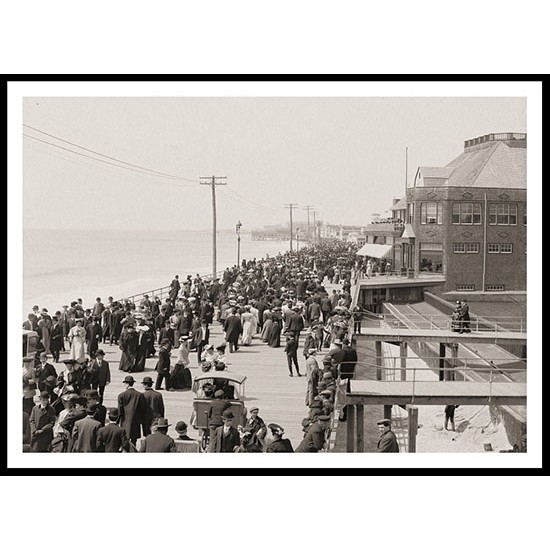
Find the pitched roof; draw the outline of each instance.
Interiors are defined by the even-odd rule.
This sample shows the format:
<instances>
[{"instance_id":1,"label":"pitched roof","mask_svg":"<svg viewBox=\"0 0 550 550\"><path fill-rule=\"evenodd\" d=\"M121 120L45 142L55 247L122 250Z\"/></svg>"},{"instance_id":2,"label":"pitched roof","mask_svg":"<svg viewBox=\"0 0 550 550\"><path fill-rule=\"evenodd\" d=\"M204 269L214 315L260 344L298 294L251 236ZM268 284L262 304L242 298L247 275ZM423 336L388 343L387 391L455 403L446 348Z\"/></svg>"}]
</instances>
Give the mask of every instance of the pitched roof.
<instances>
[{"instance_id":1,"label":"pitched roof","mask_svg":"<svg viewBox=\"0 0 550 550\"><path fill-rule=\"evenodd\" d=\"M526 148L510 147L502 142L495 142L488 146L476 150L463 153L450 162L447 166L453 170L446 184L447 186L462 187L514 188L526 189Z\"/></svg>"},{"instance_id":2,"label":"pitched roof","mask_svg":"<svg viewBox=\"0 0 550 550\"><path fill-rule=\"evenodd\" d=\"M432 167L422 166L418 169L421 173L423 178L442 178L446 179L450 177L454 169L449 167Z\"/></svg>"},{"instance_id":3,"label":"pitched roof","mask_svg":"<svg viewBox=\"0 0 550 550\"><path fill-rule=\"evenodd\" d=\"M392 211L397 210L402 210L406 209L406 198L403 198L398 201L398 202L394 204L391 208Z\"/></svg>"}]
</instances>

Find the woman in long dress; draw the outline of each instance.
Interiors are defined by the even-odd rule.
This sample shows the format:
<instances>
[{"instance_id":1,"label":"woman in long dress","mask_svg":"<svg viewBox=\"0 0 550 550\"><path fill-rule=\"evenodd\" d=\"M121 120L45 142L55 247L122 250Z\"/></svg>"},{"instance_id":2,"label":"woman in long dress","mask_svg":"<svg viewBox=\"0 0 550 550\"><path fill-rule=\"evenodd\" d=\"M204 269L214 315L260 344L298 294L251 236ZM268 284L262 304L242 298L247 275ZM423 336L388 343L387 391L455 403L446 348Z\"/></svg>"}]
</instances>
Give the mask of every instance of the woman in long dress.
<instances>
[{"instance_id":1,"label":"woman in long dress","mask_svg":"<svg viewBox=\"0 0 550 550\"><path fill-rule=\"evenodd\" d=\"M268 345L275 348L280 347L280 337L282 325L282 318L278 310L281 308L276 308L272 315L272 324L269 333L268 341Z\"/></svg>"},{"instance_id":2,"label":"woman in long dress","mask_svg":"<svg viewBox=\"0 0 550 550\"><path fill-rule=\"evenodd\" d=\"M77 360L81 360L85 358L85 339L86 333L82 326L82 319L76 317L75 321L75 325L70 330L68 335L70 346L69 359Z\"/></svg>"},{"instance_id":3,"label":"woman in long dress","mask_svg":"<svg viewBox=\"0 0 550 550\"><path fill-rule=\"evenodd\" d=\"M251 344L253 336L256 332L257 323L256 318L251 312L251 306L246 304L245 311L241 317L241 321L243 330L242 335L242 346L248 346Z\"/></svg>"},{"instance_id":4,"label":"woman in long dress","mask_svg":"<svg viewBox=\"0 0 550 550\"><path fill-rule=\"evenodd\" d=\"M122 351L121 357L119 365L119 370L130 372L134 372L136 361L139 342L138 334L135 331L133 324L127 324L120 337L120 344L119 346Z\"/></svg>"},{"instance_id":5,"label":"woman in long dress","mask_svg":"<svg viewBox=\"0 0 550 550\"><path fill-rule=\"evenodd\" d=\"M270 309L266 309L264 313L264 321L262 330L261 335L261 340L265 343L267 343L269 339L269 335L272 325L272 313Z\"/></svg>"}]
</instances>

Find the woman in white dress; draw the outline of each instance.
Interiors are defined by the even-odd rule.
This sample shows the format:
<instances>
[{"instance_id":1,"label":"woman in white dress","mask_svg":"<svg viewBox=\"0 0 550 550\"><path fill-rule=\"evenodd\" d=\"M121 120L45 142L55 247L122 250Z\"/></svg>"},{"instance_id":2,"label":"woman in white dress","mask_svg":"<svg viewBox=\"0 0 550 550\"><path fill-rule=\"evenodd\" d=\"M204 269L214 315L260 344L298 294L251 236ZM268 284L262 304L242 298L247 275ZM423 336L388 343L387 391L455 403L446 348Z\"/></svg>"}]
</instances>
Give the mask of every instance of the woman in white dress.
<instances>
[{"instance_id":1,"label":"woman in white dress","mask_svg":"<svg viewBox=\"0 0 550 550\"><path fill-rule=\"evenodd\" d=\"M69 358L74 360L85 359L85 337L86 333L82 326L82 320L77 318L75 321L75 326L71 328L68 334L70 345L70 349Z\"/></svg>"},{"instance_id":2,"label":"woman in white dress","mask_svg":"<svg viewBox=\"0 0 550 550\"><path fill-rule=\"evenodd\" d=\"M248 346L251 344L253 336L256 332L257 323L256 318L251 312L251 306L246 304L245 311L241 317L241 321L243 329L242 336L242 346Z\"/></svg>"}]
</instances>

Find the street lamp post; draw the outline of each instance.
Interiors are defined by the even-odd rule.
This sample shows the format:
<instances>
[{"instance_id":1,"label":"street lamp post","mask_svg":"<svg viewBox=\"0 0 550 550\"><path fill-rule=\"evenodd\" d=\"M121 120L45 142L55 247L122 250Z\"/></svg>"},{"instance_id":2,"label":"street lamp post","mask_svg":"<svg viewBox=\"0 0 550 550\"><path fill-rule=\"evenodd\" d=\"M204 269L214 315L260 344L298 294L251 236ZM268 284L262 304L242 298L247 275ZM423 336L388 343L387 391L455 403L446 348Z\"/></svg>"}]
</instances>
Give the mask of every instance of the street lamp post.
<instances>
[{"instance_id":1,"label":"street lamp post","mask_svg":"<svg viewBox=\"0 0 550 550\"><path fill-rule=\"evenodd\" d=\"M240 265L240 242L241 238L240 236L240 232L242 225L240 221L241 220L239 220L236 225L236 231L238 243L237 258L237 267L241 266Z\"/></svg>"}]
</instances>

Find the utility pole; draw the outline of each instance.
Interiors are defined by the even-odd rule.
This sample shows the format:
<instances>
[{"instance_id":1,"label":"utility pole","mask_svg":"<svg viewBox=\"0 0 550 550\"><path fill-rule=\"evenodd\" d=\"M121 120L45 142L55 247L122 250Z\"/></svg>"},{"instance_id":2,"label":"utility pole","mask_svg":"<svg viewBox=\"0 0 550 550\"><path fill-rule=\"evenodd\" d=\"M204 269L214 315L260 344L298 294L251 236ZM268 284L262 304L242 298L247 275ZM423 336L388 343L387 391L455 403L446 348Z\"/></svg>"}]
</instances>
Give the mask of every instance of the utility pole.
<instances>
[{"instance_id":1,"label":"utility pole","mask_svg":"<svg viewBox=\"0 0 550 550\"><path fill-rule=\"evenodd\" d=\"M406 155L405 161L406 159L406 164L405 183L405 198L406 200L406 196L408 184L408 147L406 147L405 150Z\"/></svg>"},{"instance_id":2,"label":"utility pole","mask_svg":"<svg viewBox=\"0 0 550 550\"><path fill-rule=\"evenodd\" d=\"M313 206L308 205L304 207L304 210L307 210L307 234L308 244L310 240L310 210L314 209L313 208Z\"/></svg>"},{"instance_id":3,"label":"utility pole","mask_svg":"<svg viewBox=\"0 0 550 550\"><path fill-rule=\"evenodd\" d=\"M318 242L317 241L317 225L316 218L317 212L315 211L313 211L314 227L314 243Z\"/></svg>"},{"instance_id":4,"label":"utility pole","mask_svg":"<svg viewBox=\"0 0 550 550\"><path fill-rule=\"evenodd\" d=\"M216 200L215 189L216 185L227 185L225 176L211 176L200 176L200 185L210 185L212 193L212 214L213 218L212 237L212 277L215 278L217 269L217 265L216 256L217 252L216 241L217 234L216 219Z\"/></svg>"},{"instance_id":5,"label":"utility pole","mask_svg":"<svg viewBox=\"0 0 550 550\"><path fill-rule=\"evenodd\" d=\"M297 207L299 205L294 203L289 203L291 204L285 204L284 207L289 209L290 219L290 251L292 254L293 246L293 220L292 215L293 209Z\"/></svg>"}]
</instances>

